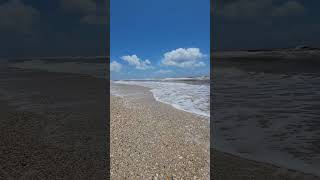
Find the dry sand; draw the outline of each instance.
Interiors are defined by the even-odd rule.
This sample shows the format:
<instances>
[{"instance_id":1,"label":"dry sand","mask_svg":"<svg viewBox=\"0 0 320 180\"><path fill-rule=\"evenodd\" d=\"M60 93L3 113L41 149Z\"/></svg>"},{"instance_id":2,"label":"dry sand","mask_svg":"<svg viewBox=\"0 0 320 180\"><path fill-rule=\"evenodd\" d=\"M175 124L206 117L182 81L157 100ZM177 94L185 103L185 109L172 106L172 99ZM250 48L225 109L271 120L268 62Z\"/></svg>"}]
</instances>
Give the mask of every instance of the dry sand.
<instances>
[{"instance_id":1,"label":"dry sand","mask_svg":"<svg viewBox=\"0 0 320 180\"><path fill-rule=\"evenodd\" d=\"M210 157L209 142L209 122L208 118L197 116L190 113L178 110L169 105L158 102L153 99L152 95L146 88L124 85L125 88L136 88L143 95L137 95L132 98L128 97L123 98L111 96L111 175L111 179L117 180L128 179L154 179L168 177L176 179L209 179L209 161Z\"/></svg>"}]
</instances>

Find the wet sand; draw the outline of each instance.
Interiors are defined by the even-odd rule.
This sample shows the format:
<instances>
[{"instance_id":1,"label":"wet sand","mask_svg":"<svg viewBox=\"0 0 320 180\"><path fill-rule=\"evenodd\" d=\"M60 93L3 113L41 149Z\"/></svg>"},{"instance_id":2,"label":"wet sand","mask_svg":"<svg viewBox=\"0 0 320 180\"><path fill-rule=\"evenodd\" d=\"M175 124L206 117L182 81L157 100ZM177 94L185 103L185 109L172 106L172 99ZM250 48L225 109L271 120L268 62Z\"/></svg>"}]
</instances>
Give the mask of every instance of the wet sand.
<instances>
[{"instance_id":1,"label":"wet sand","mask_svg":"<svg viewBox=\"0 0 320 180\"><path fill-rule=\"evenodd\" d=\"M265 163L249 160L236 156L226 153L221 152L213 149L211 151L211 161L212 179L215 180L320 180L320 178L310 174L303 173L298 171L276 166L271 164Z\"/></svg>"},{"instance_id":2,"label":"wet sand","mask_svg":"<svg viewBox=\"0 0 320 180\"><path fill-rule=\"evenodd\" d=\"M158 102L154 100L152 94L145 88L137 86L123 85L123 87L126 91L139 92L133 96L119 97L111 96L111 179L153 179L168 177L176 179L209 179L209 122L208 118L197 116L190 113L175 109L169 105Z\"/></svg>"}]
</instances>

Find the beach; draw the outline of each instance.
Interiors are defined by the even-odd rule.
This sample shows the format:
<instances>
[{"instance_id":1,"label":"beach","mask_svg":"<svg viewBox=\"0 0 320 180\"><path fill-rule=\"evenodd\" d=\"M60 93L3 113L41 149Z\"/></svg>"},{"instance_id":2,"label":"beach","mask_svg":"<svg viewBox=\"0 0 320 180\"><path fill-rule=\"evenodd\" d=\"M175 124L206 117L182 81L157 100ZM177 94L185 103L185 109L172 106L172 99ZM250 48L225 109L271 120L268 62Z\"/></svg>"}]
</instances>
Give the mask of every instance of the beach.
<instances>
[{"instance_id":1,"label":"beach","mask_svg":"<svg viewBox=\"0 0 320 180\"><path fill-rule=\"evenodd\" d=\"M171 178L178 179L209 179L209 172L214 180L232 180L236 179L243 180L251 179L258 180L281 180L285 179L294 180L318 180L319 178L315 176L272 164L251 160L234 155L212 148L211 151L211 157L208 151L209 141L209 137L208 118L176 109L169 105L156 101L152 96L150 89L139 86L121 84L120 87L126 91L127 97L111 96L111 156L111 179L153 179ZM209 169L209 162L211 167L211 173Z\"/></svg>"},{"instance_id":2,"label":"beach","mask_svg":"<svg viewBox=\"0 0 320 180\"><path fill-rule=\"evenodd\" d=\"M1 64L0 93L0 137L2 137L0 143L0 179L106 179L108 174L107 167L107 145L108 129L106 121L107 115L105 108L107 105L106 84L106 80L93 77L93 76L65 73L49 72L45 70L29 68L15 68L16 64Z\"/></svg>"},{"instance_id":3,"label":"beach","mask_svg":"<svg viewBox=\"0 0 320 180\"><path fill-rule=\"evenodd\" d=\"M238 179L262 179L281 180L320 179L314 175L312 167L317 167L318 152L316 148L316 136L318 114L314 111L317 95L311 87L317 85L318 74L302 74L296 71L288 72L257 72L245 71L236 63L215 68L214 97L212 104L215 115L210 124L209 117L200 115L209 109L199 106L189 106L188 101L184 101L176 107L164 96L180 86L156 86L164 89L164 91L156 91L146 87L129 84L111 84L111 93L116 88L117 92L110 97L111 127L110 137L111 179L156 179L167 177L178 179L209 179L209 173L215 179L229 180ZM61 179L65 178L78 179L104 179L108 173L106 164L108 156L107 147L108 131L106 125L107 108L106 79L100 78L103 74L103 68L98 64L91 65L71 62L49 64L37 61L35 66L31 63L1 64L0 114L1 118L0 129L0 137L6 137L0 144L0 179L32 178L37 179ZM293 113L290 109L272 109L268 104L278 108L287 104L286 98L294 97L285 89L293 84L298 88L295 92L295 101L305 103L293 104L298 116L294 118L288 115ZM187 83L183 85L186 93L176 92L174 101L180 102L182 95L192 94ZM203 104L207 92L207 88L198 88L196 94L203 99L194 103ZM272 104L271 96L263 96L268 93L277 94L283 98L280 104ZM259 116L261 112L271 114L282 121L277 121ZM273 132L271 128L279 122L278 131ZM235 101L243 104L242 108L235 106ZM305 88L310 89L308 94L302 93ZM261 104L261 99L256 97L263 97L266 104ZM287 161L288 154L295 156ZM246 85L255 82L251 88ZM211 124L213 134L209 134ZM276 134L283 131L287 134ZM212 156L210 160L210 144ZM261 89L268 89L267 93ZM293 140L300 140L295 144ZM245 69L249 67L242 64ZM308 146L310 151L305 151ZM267 142L264 138L269 138Z\"/></svg>"},{"instance_id":4,"label":"beach","mask_svg":"<svg viewBox=\"0 0 320 180\"><path fill-rule=\"evenodd\" d=\"M320 178L314 175L305 173L291 169L286 168L267 163L260 162L243 158L227 153L222 152L212 148L211 151L211 176L213 180L273 180L319 180Z\"/></svg>"},{"instance_id":5,"label":"beach","mask_svg":"<svg viewBox=\"0 0 320 180\"><path fill-rule=\"evenodd\" d=\"M132 94L135 92L134 96L129 95L124 97L111 96L111 102L110 106L111 112L111 179L145 179L173 177L175 179L209 179L209 161L210 157L209 146L209 121L208 117L201 116L179 110L167 104L162 103L155 100L148 88L131 85L117 85L127 90L127 94Z\"/></svg>"}]
</instances>

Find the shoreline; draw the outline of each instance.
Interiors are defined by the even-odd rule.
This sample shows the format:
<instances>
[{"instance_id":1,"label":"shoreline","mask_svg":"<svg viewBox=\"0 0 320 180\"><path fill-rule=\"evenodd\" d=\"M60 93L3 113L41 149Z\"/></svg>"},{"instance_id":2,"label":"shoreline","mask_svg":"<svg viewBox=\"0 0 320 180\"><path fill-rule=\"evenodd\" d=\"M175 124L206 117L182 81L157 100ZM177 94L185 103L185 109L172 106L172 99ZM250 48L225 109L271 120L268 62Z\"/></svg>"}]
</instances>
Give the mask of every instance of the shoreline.
<instances>
[{"instance_id":1,"label":"shoreline","mask_svg":"<svg viewBox=\"0 0 320 180\"><path fill-rule=\"evenodd\" d=\"M311 170L301 164L300 167L294 166L291 164L296 164L300 162L298 161L293 159L281 160L282 161L277 160L277 158L265 156L269 158L259 158L259 156L253 156L255 155L249 156L251 155L244 156L240 154L234 153L231 151L226 150L222 148L216 148L212 147L213 151L217 151L225 154L229 156L232 156L252 162L261 164L265 164L267 166L271 166L275 168L278 168L283 170L297 173L301 175L304 175L320 179L320 177L316 170L314 169ZM279 157L282 155L278 156Z\"/></svg>"},{"instance_id":2,"label":"shoreline","mask_svg":"<svg viewBox=\"0 0 320 180\"><path fill-rule=\"evenodd\" d=\"M248 59L244 57L243 58L217 59L215 68L213 70L216 77L214 81L213 96L215 100L213 104L215 117L212 121L213 143L217 149L249 159L261 162L265 162L290 172L289 174L300 174L301 177L306 176L313 179L320 179L319 174L316 170L319 165L317 158L320 152L316 149L317 146L311 142L318 140L317 135L317 118L319 114L314 108L318 104L316 100L319 97L316 90L318 86L318 81L319 75L318 71L314 71L318 67L308 61L291 61L272 59L274 61L268 61L264 59ZM270 172L274 172L277 168L273 168ZM292 63L288 66L287 62ZM314 116L307 116L310 114Z\"/></svg>"},{"instance_id":3,"label":"shoreline","mask_svg":"<svg viewBox=\"0 0 320 180\"><path fill-rule=\"evenodd\" d=\"M209 161L210 157L209 141L210 143L209 122L207 119L199 117L191 113L179 110L169 105L155 100L150 92L145 87L131 86L132 91L140 90L141 93L132 97L127 97L123 98L115 96L111 96L111 179L138 178L163 178L172 177L175 179L184 178L209 179L210 166Z\"/></svg>"},{"instance_id":4,"label":"shoreline","mask_svg":"<svg viewBox=\"0 0 320 180\"><path fill-rule=\"evenodd\" d=\"M239 156L224 152L211 148L212 156L210 160L214 162L211 165L213 178L219 180L229 180L245 178L258 179L264 179L281 180L285 179L290 180L299 180L303 179L314 180L319 180L320 177L310 173L307 173L292 169L287 168L264 162L261 162L244 158Z\"/></svg>"},{"instance_id":5,"label":"shoreline","mask_svg":"<svg viewBox=\"0 0 320 180\"><path fill-rule=\"evenodd\" d=\"M203 90L204 89L199 90L199 89L195 90L194 86L199 87L195 84L190 84L183 82L161 82L155 81L156 85L134 83L130 83L116 82L111 81L111 91L116 88L111 95L117 95L121 97L122 95L127 96L128 92L124 92L121 87L127 87L125 88L137 86L147 89L151 93L154 100L170 106L174 108L194 115L199 116L206 118L210 121L210 112L208 112L209 108L209 102L206 101L210 98L209 92L204 98L204 94L197 93L197 91L209 91L210 85L208 84L200 84L200 87L205 87L209 89ZM181 88L181 86L186 86L192 85L193 89L184 87L185 88ZM202 105L204 105L203 109L197 107ZM168 90L165 89L171 89L174 88L176 91ZM183 95L176 92L184 92ZM135 93L137 92L131 92L129 94ZM161 84L163 83L169 83L167 84ZM199 101L200 98L203 101ZM182 97L187 96L188 98ZM178 86L176 87L171 87L173 86ZM120 90L120 95L119 93Z\"/></svg>"},{"instance_id":6,"label":"shoreline","mask_svg":"<svg viewBox=\"0 0 320 180\"><path fill-rule=\"evenodd\" d=\"M210 167L211 165L213 171L211 175L216 179L240 179L244 177L259 179L270 179L281 180L285 178L290 180L307 179L316 180L320 179L319 177L313 174L307 173L301 171L295 170L274 164L249 159L212 148L211 150L212 154L213 152ZM141 91L147 91L143 93L149 93L149 97L145 94L134 94L140 98L149 101L154 101L158 104L161 104L181 113L191 114L193 116L198 117L198 115L178 109L168 104L155 100L149 88L144 87L135 85L121 85L129 89L134 87L134 91L140 90ZM130 100L127 101L132 101L129 96L122 97L116 96L111 96L111 103L113 98L117 100L126 102L129 108L131 103L126 101L126 98ZM179 148L175 151L179 152ZM134 98L133 101L137 101ZM229 173L233 171L235 173ZM134 104L138 102L132 103Z\"/></svg>"}]
</instances>

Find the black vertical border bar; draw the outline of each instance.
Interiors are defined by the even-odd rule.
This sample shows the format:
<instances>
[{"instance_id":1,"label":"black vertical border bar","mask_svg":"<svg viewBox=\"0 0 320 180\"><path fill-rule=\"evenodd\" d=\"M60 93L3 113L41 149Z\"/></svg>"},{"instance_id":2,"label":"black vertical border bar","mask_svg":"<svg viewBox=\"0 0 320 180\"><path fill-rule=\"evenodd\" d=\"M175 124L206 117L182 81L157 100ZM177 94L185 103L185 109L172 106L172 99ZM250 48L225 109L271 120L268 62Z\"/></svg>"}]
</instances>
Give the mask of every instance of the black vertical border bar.
<instances>
[{"instance_id":1,"label":"black vertical border bar","mask_svg":"<svg viewBox=\"0 0 320 180\"><path fill-rule=\"evenodd\" d=\"M106 155L105 153L106 159L106 175L107 179L110 179L110 154L110 0L106 0L106 32L106 67L105 71L106 75L106 91L107 97L105 103L106 101L106 109L105 107L106 113L106 134L107 132L106 138L107 136L106 143Z\"/></svg>"},{"instance_id":2,"label":"black vertical border bar","mask_svg":"<svg viewBox=\"0 0 320 180\"><path fill-rule=\"evenodd\" d=\"M210 123L210 147L210 178L211 180L214 176L213 175L214 170L213 172L214 165L213 162L213 156L212 145L213 139L212 141L213 135L212 137L213 131L213 119L212 119L214 116L213 107L214 103L213 98L213 82L214 76L213 69L214 61L213 57L214 47L214 34L213 27L214 17L213 19L214 13L214 1L216 0L210 0L210 41Z\"/></svg>"}]
</instances>

